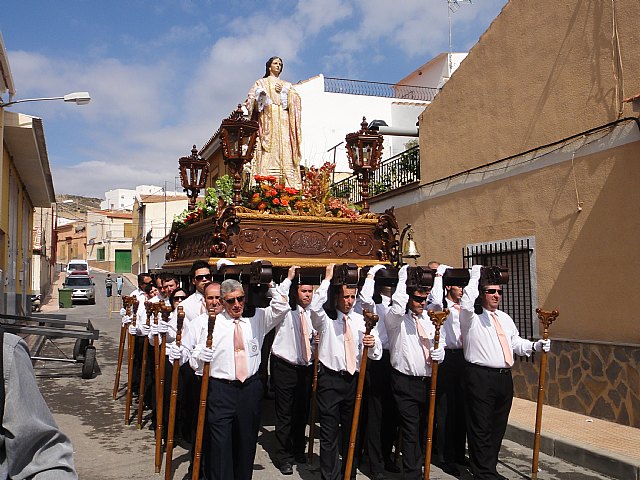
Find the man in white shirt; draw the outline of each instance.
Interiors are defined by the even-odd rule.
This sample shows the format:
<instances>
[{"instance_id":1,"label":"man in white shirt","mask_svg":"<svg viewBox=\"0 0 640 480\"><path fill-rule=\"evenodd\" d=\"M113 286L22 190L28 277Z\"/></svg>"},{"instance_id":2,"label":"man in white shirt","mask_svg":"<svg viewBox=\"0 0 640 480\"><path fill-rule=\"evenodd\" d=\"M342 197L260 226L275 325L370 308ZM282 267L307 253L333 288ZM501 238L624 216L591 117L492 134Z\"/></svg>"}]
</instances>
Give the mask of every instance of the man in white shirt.
<instances>
[{"instance_id":1,"label":"man in white shirt","mask_svg":"<svg viewBox=\"0 0 640 480\"><path fill-rule=\"evenodd\" d=\"M436 434L438 457L443 471L454 476L459 476L460 472L456 464L468 466L469 462L465 459L466 441L466 421L465 416L463 380L465 368L462 338L459 317L461 308L460 304L463 292L463 288L459 286L448 286L443 289L443 275L449 267L445 265L438 265L433 286L428 299L429 310L440 311L444 308L448 308L450 313L440 329L446 337L445 358L438 371L436 408L435 412L437 429Z\"/></svg>"},{"instance_id":2,"label":"man in white shirt","mask_svg":"<svg viewBox=\"0 0 640 480\"><path fill-rule=\"evenodd\" d=\"M505 479L496 469L500 447L506 428L513 397L513 386L511 370L514 360L513 355L530 356L533 351L550 350L550 340L539 340L534 342L521 338L511 317L506 313L498 309L503 286L481 282L481 266L475 264L471 271L470 279L461 300L460 322L461 332L464 344L464 356L466 361L465 384L467 415L467 431L471 468L474 479Z\"/></svg>"},{"instance_id":3,"label":"man in white shirt","mask_svg":"<svg viewBox=\"0 0 640 480\"><path fill-rule=\"evenodd\" d=\"M443 362L445 339L441 333L439 347L434 349L433 342L435 329L425 310L428 292L426 287L407 287L407 266L403 266L398 273L398 283L392 298L392 304L385 318L385 324L389 340L391 366L391 387L399 413L402 444L403 475L405 479L416 480L422 478L422 466L423 460L420 435L426 422L427 411L433 361Z\"/></svg>"},{"instance_id":4,"label":"man in white shirt","mask_svg":"<svg viewBox=\"0 0 640 480\"><path fill-rule=\"evenodd\" d=\"M368 357L378 361L382 355L382 346L375 328L367 336L365 322L362 315L353 311L357 288L345 285L338 285L335 297L336 319L331 318L322 306L326 303L335 264L328 264L325 275L310 304L312 324L320 335L318 382L316 394L319 420L322 427L320 434L320 461L321 479L326 480L338 480L345 467L359 371L362 358L363 346L368 346ZM342 435L341 450L343 465L341 469L338 454L339 436L340 430ZM354 458L353 467L350 476L355 477L357 455Z\"/></svg>"},{"instance_id":5,"label":"man in white shirt","mask_svg":"<svg viewBox=\"0 0 640 480\"><path fill-rule=\"evenodd\" d=\"M211 348L206 347L207 328L206 315L198 317L189 327L188 337L198 338L190 360L192 368L201 374L205 363L210 362L210 376L208 387L203 452L203 473L206 480L249 480L252 476L261 412L262 384L258 371L261 357L260 352L265 335L285 318L290 309L287 298L275 293L268 308L256 308L252 316L243 316L245 304L245 293L241 283L235 280L225 280L221 285L221 296L224 312L217 315Z\"/></svg>"},{"instance_id":6,"label":"man in white shirt","mask_svg":"<svg viewBox=\"0 0 640 480\"><path fill-rule=\"evenodd\" d=\"M289 297L292 310L285 316L284 321L275 327L275 336L271 351L271 383L275 396L275 434L278 448L274 454L276 466L284 476L293 474L292 463L306 463L305 448L305 432L309 408L309 403L313 373L314 334L309 309L313 294L313 286L291 283L298 266L293 266L289 269L288 276L277 289L278 293Z\"/></svg>"}]
</instances>

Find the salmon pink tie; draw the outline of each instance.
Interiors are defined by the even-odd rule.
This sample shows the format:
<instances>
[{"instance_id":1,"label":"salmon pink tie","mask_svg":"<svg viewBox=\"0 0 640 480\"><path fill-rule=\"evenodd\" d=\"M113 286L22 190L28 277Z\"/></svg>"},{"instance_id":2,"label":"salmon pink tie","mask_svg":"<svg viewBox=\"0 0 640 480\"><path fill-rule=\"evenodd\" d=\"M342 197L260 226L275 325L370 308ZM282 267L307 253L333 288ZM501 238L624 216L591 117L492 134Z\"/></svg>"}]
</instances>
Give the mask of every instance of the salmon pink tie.
<instances>
[{"instance_id":1,"label":"salmon pink tie","mask_svg":"<svg viewBox=\"0 0 640 480\"><path fill-rule=\"evenodd\" d=\"M513 355L504 331L496 314L492 312L490 314L492 321L497 333L498 337L503 352L504 360L510 368L514 363Z\"/></svg>"},{"instance_id":2,"label":"salmon pink tie","mask_svg":"<svg viewBox=\"0 0 640 480\"><path fill-rule=\"evenodd\" d=\"M349 373L353 375L356 370L356 366L355 347L352 330L349 324L349 318L346 314L344 317L344 344L345 352L346 368Z\"/></svg>"},{"instance_id":3,"label":"salmon pink tie","mask_svg":"<svg viewBox=\"0 0 640 480\"><path fill-rule=\"evenodd\" d=\"M304 311L302 308L300 311L300 325L302 348L303 360L307 363L311 360L311 356L310 337L309 331L305 317Z\"/></svg>"},{"instance_id":4,"label":"salmon pink tie","mask_svg":"<svg viewBox=\"0 0 640 480\"><path fill-rule=\"evenodd\" d=\"M234 319L235 328L234 331L234 358L236 379L243 383L248 376L248 361L247 354L245 349L242 331L239 319Z\"/></svg>"},{"instance_id":5,"label":"salmon pink tie","mask_svg":"<svg viewBox=\"0 0 640 480\"><path fill-rule=\"evenodd\" d=\"M419 320L420 317L416 315L413 315L420 342L424 357L426 363L430 363L429 340L424 329L421 324Z\"/></svg>"}]
</instances>

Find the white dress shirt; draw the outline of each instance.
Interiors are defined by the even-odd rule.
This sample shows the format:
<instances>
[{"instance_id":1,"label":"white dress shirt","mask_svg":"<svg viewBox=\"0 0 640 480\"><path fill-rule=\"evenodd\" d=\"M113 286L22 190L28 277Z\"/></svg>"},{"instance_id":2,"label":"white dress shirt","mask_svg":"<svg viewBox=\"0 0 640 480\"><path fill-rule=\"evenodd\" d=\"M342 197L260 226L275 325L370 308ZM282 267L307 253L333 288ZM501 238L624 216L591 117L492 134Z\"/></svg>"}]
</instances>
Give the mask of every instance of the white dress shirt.
<instances>
[{"instance_id":1,"label":"white dress shirt","mask_svg":"<svg viewBox=\"0 0 640 480\"><path fill-rule=\"evenodd\" d=\"M464 343L464 355L467 362L493 368L511 368L506 362L496 330L491 320L490 312L483 308L482 314L478 315L474 313L474 303L479 293L480 265L472 267L469 284L465 288L461 303L460 321L461 331ZM495 311L509 344L515 354L530 356L533 348L533 342L520 337L517 328L509 315L501 310Z\"/></svg>"},{"instance_id":2,"label":"white dress shirt","mask_svg":"<svg viewBox=\"0 0 640 480\"><path fill-rule=\"evenodd\" d=\"M344 344L344 314L338 310L337 320L332 320L322 308L327 299L330 282L324 279L314 295L310 306L312 325L320 334L319 359L325 367L338 372L347 370ZM363 340L366 330L366 326L363 316L353 310L348 313L349 323L354 341L356 361L356 371L359 371L363 349ZM375 346L368 349L368 357L374 360L379 360L382 356L382 347L376 327L370 331L375 339Z\"/></svg>"},{"instance_id":3,"label":"white dress shirt","mask_svg":"<svg viewBox=\"0 0 640 480\"><path fill-rule=\"evenodd\" d=\"M406 375L423 377L432 375L431 360L426 363L413 312L406 312L409 296L406 291L406 281L400 280L392 297L392 304L385 317L385 324L389 338L390 354L390 361L393 368ZM435 333L435 327L428 317L426 309L418 319L429 341L429 348L433 347L433 341ZM446 342L444 336L441 331L439 346L444 346Z\"/></svg>"},{"instance_id":4,"label":"white dress shirt","mask_svg":"<svg viewBox=\"0 0 640 480\"><path fill-rule=\"evenodd\" d=\"M460 314L458 309L456 309L453 302L447 299L447 307L450 313L444 322L441 327L441 335L443 331L446 338L446 348L451 349L459 349L463 348L463 342L462 338L459 318ZM434 278L434 283L427 300L428 306L428 310L433 311L443 311L443 297L444 291L443 286L442 275L446 269L451 267L444 265L440 265L437 271L438 275Z\"/></svg>"},{"instance_id":5,"label":"white dress shirt","mask_svg":"<svg viewBox=\"0 0 640 480\"><path fill-rule=\"evenodd\" d=\"M362 313L364 309L371 311L375 311L379 318L376 327L383 349L388 351L389 347L388 335L385 324L384 319L390 307L391 298L381 294L382 302L376 305L373 299L375 280L367 277L362 288L359 293L357 302L353 309L358 313Z\"/></svg>"},{"instance_id":6,"label":"white dress shirt","mask_svg":"<svg viewBox=\"0 0 640 480\"><path fill-rule=\"evenodd\" d=\"M239 323L242 329L244 345L248 360L248 377L255 375L258 371L261 360L261 350L265 335L285 318L290 309L288 302L279 295L275 295L268 308L256 308L255 315L251 317L241 317ZM235 322L225 311L217 315L212 340L213 357L210 369L210 377L226 380L235 380L234 339ZM206 345L208 330L208 314L206 313L197 317L191 322L185 335L183 345L189 349L193 345L190 360L191 367L195 370L197 375L202 375L204 364L199 358L199 354Z\"/></svg>"}]
</instances>

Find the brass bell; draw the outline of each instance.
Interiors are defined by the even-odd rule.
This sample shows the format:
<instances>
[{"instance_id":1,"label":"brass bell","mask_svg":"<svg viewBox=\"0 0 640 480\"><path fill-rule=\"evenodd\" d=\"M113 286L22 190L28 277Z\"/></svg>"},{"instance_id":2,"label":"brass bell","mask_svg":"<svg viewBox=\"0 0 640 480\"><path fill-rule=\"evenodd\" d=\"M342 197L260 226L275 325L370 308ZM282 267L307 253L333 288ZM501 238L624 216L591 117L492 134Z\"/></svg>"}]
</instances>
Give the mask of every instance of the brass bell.
<instances>
[{"instance_id":1,"label":"brass bell","mask_svg":"<svg viewBox=\"0 0 640 480\"><path fill-rule=\"evenodd\" d=\"M408 231L408 238L404 245L402 257L407 258L411 258L415 259L421 256L418 250L415 242L413 239L413 230Z\"/></svg>"}]
</instances>

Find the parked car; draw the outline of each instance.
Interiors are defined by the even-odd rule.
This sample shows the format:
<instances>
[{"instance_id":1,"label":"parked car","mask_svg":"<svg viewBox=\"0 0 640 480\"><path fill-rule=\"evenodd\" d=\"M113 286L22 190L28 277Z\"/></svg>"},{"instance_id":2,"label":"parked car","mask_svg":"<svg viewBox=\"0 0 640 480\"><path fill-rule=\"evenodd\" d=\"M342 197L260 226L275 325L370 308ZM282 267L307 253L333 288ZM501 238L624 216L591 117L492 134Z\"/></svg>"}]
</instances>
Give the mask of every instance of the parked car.
<instances>
[{"instance_id":1,"label":"parked car","mask_svg":"<svg viewBox=\"0 0 640 480\"><path fill-rule=\"evenodd\" d=\"M63 284L64 287L73 288L72 296L72 300L84 300L91 304L95 304L95 292L94 283L92 277L86 274L77 274L73 273L68 275Z\"/></svg>"},{"instance_id":2,"label":"parked car","mask_svg":"<svg viewBox=\"0 0 640 480\"><path fill-rule=\"evenodd\" d=\"M88 263L86 260L78 259L74 259L69 261L66 270L66 274L69 275L75 272L83 271L87 273L90 271Z\"/></svg>"}]
</instances>

